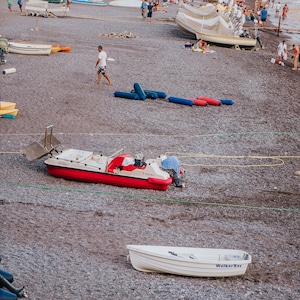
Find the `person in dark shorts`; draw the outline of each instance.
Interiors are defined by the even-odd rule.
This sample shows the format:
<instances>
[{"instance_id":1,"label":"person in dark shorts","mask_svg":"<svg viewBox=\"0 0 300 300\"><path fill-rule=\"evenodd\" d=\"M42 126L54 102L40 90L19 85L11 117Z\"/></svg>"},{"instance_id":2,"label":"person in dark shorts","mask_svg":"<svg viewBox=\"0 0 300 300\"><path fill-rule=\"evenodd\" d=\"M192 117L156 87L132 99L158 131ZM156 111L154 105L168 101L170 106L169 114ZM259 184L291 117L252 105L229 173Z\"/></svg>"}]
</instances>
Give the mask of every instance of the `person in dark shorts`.
<instances>
[{"instance_id":1,"label":"person in dark shorts","mask_svg":"<svg viewBox=\"0 0 300 300\"><path fill-rule=\"evenodd\" d=\"M153 8L154 6L152 2L151 1L148 5L148 14L147 15L149 23L150 22L152 22L152 18Z\"/></svg>"},{"instance_id":2,"label":"person in dark shorts","mask_svg":"<svg viewBox=\"0 0 300 300\"><path fill-rule=\"evenodd\" d=\"M107 55L102 46L98 46L98 52L99 52L97 61L95 67L96 68L98 67L97 75L98 79L97 84L100 84L101 82L101 76L103 75L106 79L108 81L108 85L112 86L112 82L106 71L107 63Z\"/></svg>"}]
</instances>

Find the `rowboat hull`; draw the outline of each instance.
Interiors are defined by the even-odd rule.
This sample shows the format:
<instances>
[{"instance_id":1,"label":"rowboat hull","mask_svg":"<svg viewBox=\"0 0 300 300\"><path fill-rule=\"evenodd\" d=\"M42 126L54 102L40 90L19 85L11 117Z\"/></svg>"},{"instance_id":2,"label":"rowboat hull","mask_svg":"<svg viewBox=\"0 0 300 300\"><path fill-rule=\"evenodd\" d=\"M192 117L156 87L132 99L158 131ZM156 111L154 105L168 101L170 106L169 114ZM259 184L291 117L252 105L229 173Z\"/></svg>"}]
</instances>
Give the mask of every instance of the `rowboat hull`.
<instances>
[{"instance_id":1,"label":"rowboat hull","mask_svg":"<svg viewBox=\"0 0 300 300\"><path fill-rule=\"evenodd\" d=\"M133 157L127 154L122 154L112 158L100 155L96 155L91 152L87 151L72 149L68 149L57 155L51 157L44 161L51 176L77 181L99 183L124 187L143 189L166 190L173 180L168 173L160 169L156 160L147 160L144 165L138 167L132 164L124 164L124 161L129 160L133 161Z\"/></svg>"},{"instance_id":2,"label":"rowboat hull","mask_svg":"<svg viewBox=\"0 0 300 300\"><path fill-rule=\"evenodd\" d=\"M197 32L196 34L196 38L199 39L201 39L211 43L228 45L232 45L233 46L238 45L244 47L255 47L256 45L256 40L254 39L248 38L232 37L218 36L202 33Z\"/></svg>"},{"instance_id":3,"label":"rowboat hull","mask_svg":"<svg viewBox=\"0 0 300 300\"><path fill-rule=\"evenodd\" d=\"M75 169L65 168L47 165L47 169L50 175L56 177L63 178L69 180L86 182L107 184L108 185L113 185L123 187L142 189L167 190L168 186L172 183L171 177L165 180L161 180L153 178L149 180L150 179L142 179L123 176L98 172L86 171Z\"/></svg>"},{"instance_id":4,"label":"rowboat hull","mask_svg":"<svg viewBox=\"0 0 300 300\"><path fill-rule=\"evenodd\" d=\"M198 39L202 39L207 42L211 43L235 46L237 45L245 47L256 47L256 39L235 36L232 29L228 25L224 19L219 16L214 18L216 22L216 30L211 30L209 24L209 20L205 19L201 20L181 12L178 12L176 16L175 21L178 26L181 30L194 36Z\"/></svg>"},{"instance_id":5,"label":"rowboat hull","mask_svg":"<svg viewBox=\"0 0 300 300\"><path fill-rule=\"evenodd\" d=\"M126 245L129 252L130 261L132 265L137 271L148 272L167 273L177 275L200 277L226 277L237 276L245 274L248 264L251 263L251 256L247 253L241 250L227 249L194 248L184 247L152 246L142 245Z\"/></svg>"},{"instance_id":6,"label":"rowboat hull","mask_svg":"<svg viewBox=\"0 0 300 300\"><path fill-rule=\"evenodd\" d=\"M50 55L51 53L51 51L52 45L36 44L29 44L21 43L9 42L8 47L9 54L10 53L18 54L31 55Z\"/></svg>"}]
</instances>

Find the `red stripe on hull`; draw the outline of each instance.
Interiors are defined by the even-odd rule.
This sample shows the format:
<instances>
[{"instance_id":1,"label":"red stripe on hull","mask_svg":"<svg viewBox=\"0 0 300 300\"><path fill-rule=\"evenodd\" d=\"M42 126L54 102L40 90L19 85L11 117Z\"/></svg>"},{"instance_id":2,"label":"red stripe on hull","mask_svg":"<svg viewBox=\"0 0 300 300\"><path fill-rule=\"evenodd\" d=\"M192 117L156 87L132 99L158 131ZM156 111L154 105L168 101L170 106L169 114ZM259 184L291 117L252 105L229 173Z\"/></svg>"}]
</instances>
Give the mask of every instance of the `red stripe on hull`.
<instances>
[{"instance_id":1,"label":"red stripe on hull","mask_svg":"<svg viewBox=\"0 0 300 300\"><path fill-rule=\"evenodd\" d=\"M65 168L47 165L47 168L50 175L57 177L75 181L89 182L96 183L101 183L111 185L133 188L142 189L167 190L168 186L173 182L171 177L165 180L161 179L149 178L149 180L130 177L113 174L94 172L75 169Z\"/></svg>"}]
</instances>

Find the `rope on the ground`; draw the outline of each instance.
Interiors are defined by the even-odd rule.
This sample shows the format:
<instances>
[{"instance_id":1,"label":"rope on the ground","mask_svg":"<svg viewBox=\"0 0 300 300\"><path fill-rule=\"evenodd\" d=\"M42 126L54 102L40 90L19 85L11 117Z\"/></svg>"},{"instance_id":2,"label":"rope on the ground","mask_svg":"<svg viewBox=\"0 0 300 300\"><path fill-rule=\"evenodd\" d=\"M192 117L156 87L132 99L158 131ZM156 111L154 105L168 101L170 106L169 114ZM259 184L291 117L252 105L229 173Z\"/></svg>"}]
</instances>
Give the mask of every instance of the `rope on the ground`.
<instances>
[{"instance_id":1,"label":"rope on the ground","mask_svg":"<svg viewBox=\"0 0 300 300\"><path fill-rule=\"evenodd\" d=\"M227 203L223 203L207 202L199 201L193 202L188 200L178 199L174 199L161 197L157 197L146 195L128 194L124 193L108 192L89 190L79 190L67 188L57 188L46 186L35 186L27 184L13 184L2 182L0 184L7 184L13 187L19 187L36 189L40 189L52 191L66 191L74 193L86 193L102 195L109 195L124 198L124 197L140 199L148 199L158 201L162 201L172 203L180 203L188 205L201 205L223 207L227 207L239 209L255 209L259 210L280 211L287 211L296 213L300 213L300 209L287 207L275 207L257 206L243 205Z\"/></svg>"},{"instance_id":2,"label":"rope on the ground","mask_svg":"<svg viewBox=\"0 0 300 300\"><path fill-rule=\"evenodd\" d=\"M221 159L253 159L266 160L266 159L275 161L274 163L270 164L264 163L266 164L195 164L181 163L182 166L197 167L195 166L216 167L269 167L280 166L284 165L284 159L291 158L300 158L300 156L228 156L218 155L202 154L188 153L166 152L165 155L170 156L170 155L174 155L178 158L194 158L201 159L199 158Z\"/></svg>"}]
</instances>

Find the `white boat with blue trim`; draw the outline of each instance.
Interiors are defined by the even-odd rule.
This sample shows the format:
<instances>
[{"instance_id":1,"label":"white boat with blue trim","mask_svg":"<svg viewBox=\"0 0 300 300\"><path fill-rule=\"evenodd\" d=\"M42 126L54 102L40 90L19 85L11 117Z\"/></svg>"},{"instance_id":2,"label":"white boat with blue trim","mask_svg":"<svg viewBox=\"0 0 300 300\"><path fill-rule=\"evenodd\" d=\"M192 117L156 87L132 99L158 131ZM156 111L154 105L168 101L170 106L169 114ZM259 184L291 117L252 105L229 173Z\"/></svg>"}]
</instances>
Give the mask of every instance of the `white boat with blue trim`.
<instances>
[{"instance_id":1,"label":"white boat with blue trim","mask_svg":"<svg viewBox=\"0 0 300 300\"><path fill-rule=\"evenodd\" d=\"M197 248L185 247L154 246L144 245L127 245L130 261L133 267L139 271L146 272L167 273L177 275L197 277L226 277L237 276L245 274L248 266L252 259L250 254L242 250L228 249Z\"/></svg>"}]
</instances>

